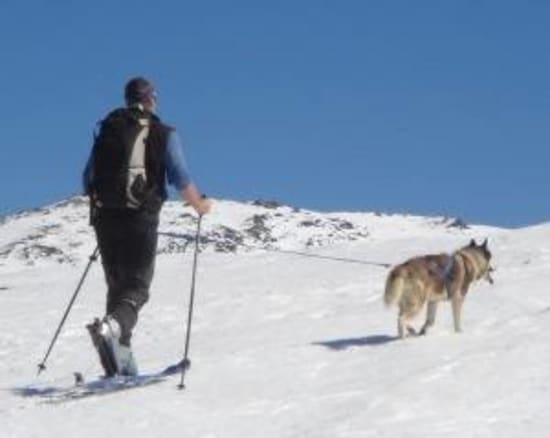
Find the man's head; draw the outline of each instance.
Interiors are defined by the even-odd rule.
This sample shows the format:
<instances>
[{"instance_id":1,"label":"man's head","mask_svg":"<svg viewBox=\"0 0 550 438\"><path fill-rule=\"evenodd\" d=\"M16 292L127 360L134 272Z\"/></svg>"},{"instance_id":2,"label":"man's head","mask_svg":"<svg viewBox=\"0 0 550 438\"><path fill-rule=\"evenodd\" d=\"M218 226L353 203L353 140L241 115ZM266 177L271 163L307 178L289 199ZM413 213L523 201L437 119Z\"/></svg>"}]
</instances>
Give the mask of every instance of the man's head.
<instances>
[{"instance_id":1,"label":"man's head","mask_svg":"<svg viewBox=\"0 0 550 438\"><path fill-rule=\"evenodd\" d=\"M134 77L126 83L124 95L127 105L130 106L138 104L142 104L144 108L152 112L156 111L157 101L157 94L153 84L148 80L142 77Z\"/></svg>"}]
</instances>

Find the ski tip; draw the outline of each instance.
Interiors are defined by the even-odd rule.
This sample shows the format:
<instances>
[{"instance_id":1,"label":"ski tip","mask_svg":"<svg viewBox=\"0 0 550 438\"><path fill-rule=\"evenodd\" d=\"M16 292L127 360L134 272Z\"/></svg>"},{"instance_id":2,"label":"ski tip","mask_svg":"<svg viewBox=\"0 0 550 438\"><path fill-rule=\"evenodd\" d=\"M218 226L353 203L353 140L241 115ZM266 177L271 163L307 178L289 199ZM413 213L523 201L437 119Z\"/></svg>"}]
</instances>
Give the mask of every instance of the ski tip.
<instances>
[{"instance_id":1,"label":"ski tip","mask_svg":"<svg viewBox=\"0 0 550 438\"><path fill-rule=\"evenodd\" d=\"M81 372L74 372L75 385L78 386L83 384L84 382L84 378Z\"/></svg>"},{"instance_id":2,"label":"ski tip","mask_svg":"<svg viewBox=\"0 0 550 438\"><path fill-rule=\"evenodd\" d=\"M189 359L185 359L175 364L170 366L165 369L162 373L162 374L167 375L175 374L181 372L186 371L190 368L191 364L190 360Z\"/></svg>"},{"instance_id":3,"label":"ski tip","mask_svg":"<svg viewBox=\"0 0 550 438\"><path fill-rule=\"evenodd\" d=\"M38 366L38 370L37 375L38 376L44 371L46 370L46 365L45 367L44 363L40 363Z\"/></svg>"}]
</instances>

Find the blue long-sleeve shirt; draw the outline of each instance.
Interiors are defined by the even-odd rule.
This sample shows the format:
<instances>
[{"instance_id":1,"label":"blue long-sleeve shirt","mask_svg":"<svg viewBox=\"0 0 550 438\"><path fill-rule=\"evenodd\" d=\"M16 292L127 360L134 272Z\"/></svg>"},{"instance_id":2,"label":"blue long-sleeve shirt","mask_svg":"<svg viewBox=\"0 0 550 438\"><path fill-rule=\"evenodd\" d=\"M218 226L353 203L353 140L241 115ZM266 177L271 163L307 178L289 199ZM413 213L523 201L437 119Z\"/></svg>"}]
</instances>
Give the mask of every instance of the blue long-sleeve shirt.
<instances>
[{"instance_id":1,"label":"blue long-sleeve shirt","mask_svg":"<svg viewBox=\"0 0 550 438\"><path fill-rule=\"evenodd\" d=\"M182 143L180 137L176 131L172 130L169 135L166 150L166 170L167 182L178 190L180 191L185 189L191 182L191 178L188 171L186 162L184 157Z\"/></svg>"},{"instance_id":2,"label":"blue long-sleeve shirt","mask_svg":"<svg viewBox=\"0 0 550 438\"><path fill-rule=\"evenodd\" d=\"M180 137L176 130L171 130L168 137L165 156L166 170L166 182L174 187L178 191L184 190L191 182L191 178L189 174L184 156L182 144ZM90 186L93 176L93 155L91 155L86 165L83 175L83 182L84 192L88 192L88 187Z\"/></svg>"}]
</instances>

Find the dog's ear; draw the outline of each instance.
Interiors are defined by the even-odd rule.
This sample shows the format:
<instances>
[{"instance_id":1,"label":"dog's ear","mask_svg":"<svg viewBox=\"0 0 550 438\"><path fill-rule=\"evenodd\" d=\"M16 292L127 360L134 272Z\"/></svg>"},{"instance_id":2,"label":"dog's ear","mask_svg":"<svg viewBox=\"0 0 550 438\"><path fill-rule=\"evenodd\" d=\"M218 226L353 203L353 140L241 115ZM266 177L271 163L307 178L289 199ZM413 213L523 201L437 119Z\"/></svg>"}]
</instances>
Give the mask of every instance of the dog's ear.
<instances>
[{"instance_id":1,"label":"dog's ear","mask_svg":"<svg viewBox=\"0 0 550 438\"><path fill-rule=\"evenodd\" d=\"M469 244L470 247L475 247L476 245L476 243L474 239L472 238Z\"/></svg>"},{"instance_id":2,"label":"dog's ear","mask_svg":"<svg viewBox=\"0 0 550 438\"><path fill-rule=\"evenodd\" d=\"M488 243L488 238L486 238L482 244L481 246L483 249L487 249Z\"/></svg>"}]
</instances>

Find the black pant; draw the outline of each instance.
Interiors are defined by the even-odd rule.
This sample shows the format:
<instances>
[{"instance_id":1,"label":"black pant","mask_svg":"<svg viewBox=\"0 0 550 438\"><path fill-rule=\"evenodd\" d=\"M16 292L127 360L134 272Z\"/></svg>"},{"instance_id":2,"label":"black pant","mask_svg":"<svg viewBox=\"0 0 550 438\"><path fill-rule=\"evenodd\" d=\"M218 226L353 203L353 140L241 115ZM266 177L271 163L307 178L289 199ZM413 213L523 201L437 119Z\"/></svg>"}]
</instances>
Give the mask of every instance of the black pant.
<instances>
[{"instance_id":1,"label":"black pant","mask_svg":"<svg viewBox=\"0 0 550 438\"><path fill-rule=\"evenodd\" d=\"M93 222L100 251L106 281L108 286L106 312L117 320L121 328L121 337L120 342L125 345L129 345L132 331L137 322L138 314L143 305L148 301L150 284L153 278L157 243L157 234L159 214L139 210L123 209L98 209Z\"/></svg>"}]
</instances>

